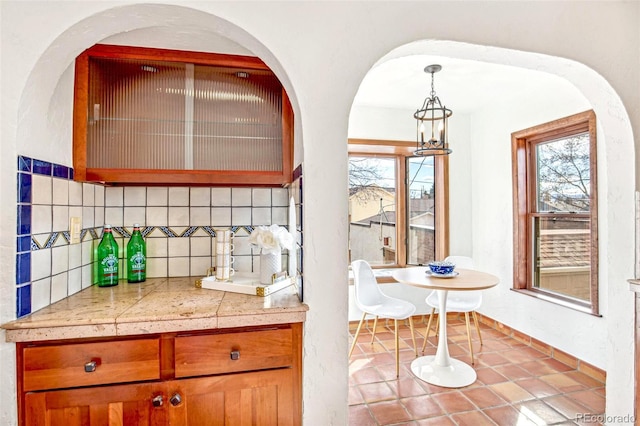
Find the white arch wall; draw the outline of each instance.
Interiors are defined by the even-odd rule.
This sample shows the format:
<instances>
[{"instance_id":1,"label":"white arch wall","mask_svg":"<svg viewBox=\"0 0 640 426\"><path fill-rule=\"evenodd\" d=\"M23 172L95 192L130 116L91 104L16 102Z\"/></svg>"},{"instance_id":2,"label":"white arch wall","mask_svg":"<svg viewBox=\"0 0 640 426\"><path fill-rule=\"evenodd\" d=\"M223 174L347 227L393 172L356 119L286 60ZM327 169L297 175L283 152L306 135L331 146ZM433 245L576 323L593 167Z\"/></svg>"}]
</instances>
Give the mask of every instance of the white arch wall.
<instances>
[{"instance_id":1,"label":"white arch wall","mask_svg":"<svg viewBox=\"0 0 640 426\"><path fill-rule=\"evenodd\" d=\"M523 68L516 73L522 86L528 85L526 93L519 96L512 92L504 96L489 92L481 107L458 114L454 103L446 96L444 100L456 111L449 124L450 145L455 150L449 158L449 189L450 253L474 256L478 269L499 273L502 283L486 293L480 312L600 368L607 369L607 331L608 307L606 303L600 303L602 317L596 317L565 308L511 291L513 271L512 221L511 132L591 109L591 105L575 87L563 78ZM352 108L348 137L401 140L414 139L413 109ZM469 71L490 51L492 60L509 59L514 55L509 50L472 46L460 43L431 41L416 43L398 48L406 55L412 55L411 63L442 63L442 58L429 53L467 56L468 60L455 60L456 72L464 72L471 80L475 75ZM561 62L553 58L529 54L521 66L534 62L557 71ZM604 273L600 279L600 293L604 295L609 291L607 277ZM503 80L514 79L513 67L504 66ZM599 137L601 152L605 152L606 142L600 128ZM418 305L425 302L416 295L411 301ZM600 163L600 172L605 171L605 162ZM382 60L397 56L394 51ZM575 324L571 327L564 327L557 324ZM460 51L470 50L470 55Z\"/></svg>"},{"instance_id":2,"label":"white arch wall","mask_svg":"<svg viewBox=\"0 0 640 426\"><path fill-rule=\"evenodd\" d=\"M564 71L596 108L605 138L605 180L608 190L603 218L607 240L601 251L602 270L611 288L602 302L612 306L608 323L607 348L608 391L607 410L609 414L628 414L633 406L632 359L633 348L632 301L624 280L631 276L633 260L633 211L634 151L630 121L637 133L640 126L638 4L617 2L436 2L414 3L382 2L306 2L292 3L250 2L184 2L168 16L159 11L168 4L146 6L130 13L119 13L117 8L104 15L105 26L92 27L90 17L111 7L107 2L39 2L37 8L27 2L0 2L2 69L2 113L0 171L0 200L3 206L15 205L15 158L27 140L36 145L41 158L52 160L58 151L49 148L48 131L64 136L69 105L53 105L58 118L50 127L38 118L51 112L52 95L56 100L56 84L78 52L111 32L132 30L153 24L188 31L194 29L184 23L200 22L206 31L226 35L264 59L276 71L290 93L295 94L297 144L304 144L305 202L305 293L310 309L305 330L304 365L304 419L306 424L347 424L347 337L343 332L347 318L346 257L336 256L347 248L346 145L348 118L353 97L362 78L375 62L396 47L415 40L434 39L459 40L480 45L498 46L569 58L597 70L605 80L581 73L577 62ZM15 273L15 208L3 208L0 213L0 311L3 321L11 319L15 308L13 277ZM15 399L13 386L2 387L0 422L15 424ZM13 367L1 362L0 380L15 386ZM38 60L48 70L26 88L27 79ZM187 6L221 17L203 22ZM12 345L0 344L1 359L12 359ZM491 253L480 251L476 254L487 264L491 264Z\"/></svg>"}]
</instances>

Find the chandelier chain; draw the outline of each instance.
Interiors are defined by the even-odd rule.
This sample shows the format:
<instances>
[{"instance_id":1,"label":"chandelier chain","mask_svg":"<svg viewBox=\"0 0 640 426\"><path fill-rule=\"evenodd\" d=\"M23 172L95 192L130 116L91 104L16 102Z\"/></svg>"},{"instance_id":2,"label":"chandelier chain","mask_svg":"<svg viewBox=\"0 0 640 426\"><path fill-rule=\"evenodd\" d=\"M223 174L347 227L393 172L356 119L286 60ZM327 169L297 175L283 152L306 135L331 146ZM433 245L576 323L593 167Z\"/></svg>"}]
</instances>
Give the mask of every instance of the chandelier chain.
<instances>
[{"instance_id":1,"label":"chandelier chain","mask_svg":"<svg viewBox=\"0 0 640 426\"><path fill-rule=\"evenodd\" d=\"M434 72L431 72L431 89L430 96L433 100L435 98L436 94L434 86Z\"/></svg>"}]
</instances>

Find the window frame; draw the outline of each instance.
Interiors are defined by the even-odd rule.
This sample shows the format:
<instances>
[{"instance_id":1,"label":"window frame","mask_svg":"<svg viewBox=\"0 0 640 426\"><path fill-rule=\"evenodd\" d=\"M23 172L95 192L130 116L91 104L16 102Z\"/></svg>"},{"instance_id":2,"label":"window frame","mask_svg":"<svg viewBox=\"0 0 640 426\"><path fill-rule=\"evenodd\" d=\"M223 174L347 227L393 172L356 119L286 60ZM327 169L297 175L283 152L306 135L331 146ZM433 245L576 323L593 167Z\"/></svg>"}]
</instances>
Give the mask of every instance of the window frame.
<instances>
[{"instance_id":1,"label":"window frame","mask_svg":"<svg viewBox=\"0 0 640 426\"><path fill-rule=\"evenodd\" d=\"M371 265L375 269L405 267L412 264L407 264L407 249L408 239L407 235L408 211L408 204L406 158L414 156L415 142L389 140L359 139L349 138L348 143L348 156L391 157L395 159L397 188L396 203L396 262L392 264L380 265ZM434 157L436 230L435 250L437 258L443 258L448 255L449 247L449 230L448 207L449 203L448 190L448 156L439 155Z\"/></svg>"},{"instance_id":2,"label":"window frame","mask_svg":"<svg viewBox=\"0 0 640 426\"><path fill-rule=\"evenodd\" d=\"M598 232L596 115L590 110L512 133L513 209L514 222L513 227L513 290L538 298L594 315L599 316L598 283ZM533 278L535 263L533 232L534 225L532 218L541 216L536 207L536 191L537 187L534 150L538 144L578 134L588 132L590 141L590 210L589 214L590 230L590 301L585 301L535 287ZM554 216L579 217L585 214L558 213Z\"/></svg>"}]
</instances>

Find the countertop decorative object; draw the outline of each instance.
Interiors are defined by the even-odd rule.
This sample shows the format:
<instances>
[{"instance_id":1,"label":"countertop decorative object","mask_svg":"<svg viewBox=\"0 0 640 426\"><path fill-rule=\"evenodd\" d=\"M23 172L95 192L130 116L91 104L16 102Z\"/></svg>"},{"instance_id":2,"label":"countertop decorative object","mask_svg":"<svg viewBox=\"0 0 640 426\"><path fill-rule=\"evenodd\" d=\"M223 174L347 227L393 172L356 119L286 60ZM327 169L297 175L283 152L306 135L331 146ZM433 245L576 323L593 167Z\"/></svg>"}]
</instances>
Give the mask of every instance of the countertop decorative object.
<instances>
[{"instance_id":1,"label":"countertop decorative object","mask_svg":"<svg viewBox=\"0 0 640 426\"><path fill-rule=\"evenodd\" d=\"M198 288L194 284L199 277L180 277L176 278L151 278L141 284L129 284L125 280L113 287L90 287L20 319L1 325L6 331L6 340L10 342L21 342L68 339L141 335L157 333L304 322L308 306L299 301L295 286L290 286L266 297Z\"/></svg>"},{"instance_id":2,"label":"countertop decorative object","mask_svg":"<svg viewBox=\"0 0 640 426\"><path fill-rule=\"evenodd\" d=\"M274 277L282 272L281 257L281 253L283 249L291 250L293 246L293 236L284 227L275 224L268 226L257 226L249 236L249 241L250 245L260 249L260 267L259 282L266 285L271 284Z\"/></svg>"},{"instance_id":3,"label":"countertop decorative object","mask_svg":"<svg viewBox=\"0 0 640 426\"><path fill-rule=\"evenodd\" d=\"M274 275L271 283L265 285L260 282L257 274L241 272L233 276L230 280L224 281L219 281L216 276L211 275L201 279L197 279L195 283L195 287L238 293L250 294L263 297L268 296L287 287L295 284L295 277L288 277L285 271Z\"/></svg>"}]
</instances>

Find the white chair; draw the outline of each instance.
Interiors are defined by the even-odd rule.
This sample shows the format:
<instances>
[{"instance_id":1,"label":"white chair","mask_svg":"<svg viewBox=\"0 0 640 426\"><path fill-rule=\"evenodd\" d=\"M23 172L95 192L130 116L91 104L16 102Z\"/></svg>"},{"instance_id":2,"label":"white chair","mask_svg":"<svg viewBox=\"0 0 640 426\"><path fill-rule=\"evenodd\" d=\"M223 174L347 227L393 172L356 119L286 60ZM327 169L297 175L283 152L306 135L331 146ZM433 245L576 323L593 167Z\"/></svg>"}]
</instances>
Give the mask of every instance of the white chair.
<instances>
[{"instance_id":1,"label":"white chair","mask_svg":"<svg viewBox=\"0 0 640 426\"><path fill-rule=\"evenodd\" d=\"M371 344L374 340L378 317L394 319L395 338L396 377L399 377L399 349L398 320L408 319L414 348L416 357L418 356L417 346L416 346L412 316L417 308L412 303L403 300L390 297L384 294L381 290L376 280L372 269L368 262L361 260L356 260L351 263L354 278L355 300L357 307L364 313L360 321L349 352L349 358L354 349L362 326L368 313L375 316Z\"/></svg>"},{"instance_id":2,"label":"white chair","mask_svg":"<svg viewBox=\"0 0 640 426\"><path fill-rule=\"evenodd\" d=\"M460 312L465 314L466 325L468 341L472 364L474 364L473 345L472 347L469 314L471 313L475 323L475 327L482 347L482 340L476 311L480 306L482 302L482 295L481 291L449 291L447 296L446 309L447 312ZM437 291L432 291L426 299L426 303L432 308L428 323L422 351L424 353L429 335L433 316L439 305L438 295ZM455 264L456 268L467 269L474 269L473 261L470 257L462 256L448 256L445 260ZM436 323L436 335L437 335L440 316Z\"/></svg>"}]
</instances>

